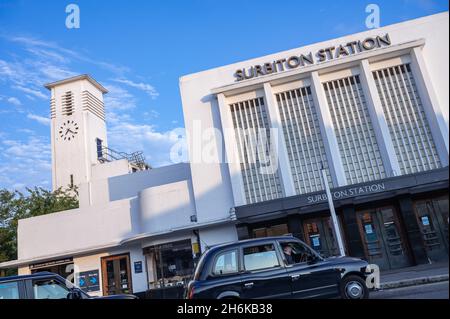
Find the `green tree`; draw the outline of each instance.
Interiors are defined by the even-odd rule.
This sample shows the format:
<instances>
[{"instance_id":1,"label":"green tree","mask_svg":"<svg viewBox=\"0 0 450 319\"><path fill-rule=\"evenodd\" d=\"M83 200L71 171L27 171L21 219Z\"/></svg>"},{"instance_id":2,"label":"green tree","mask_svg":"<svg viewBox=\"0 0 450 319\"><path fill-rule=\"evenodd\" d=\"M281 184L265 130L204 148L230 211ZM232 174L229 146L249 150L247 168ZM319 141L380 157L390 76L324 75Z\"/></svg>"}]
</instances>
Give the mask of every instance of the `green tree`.
<instances>
[{"instance_id":1,"label":"green tree","mask_svg":"<svg viewBox=\"0 0 450 319\"><path fill-rule=\"evenodd\" d=\"M0 189L0 262L17 259L17 228L19 219L23 219L70 209L78 208L78 196L76 188L64 190L60 188L52 192L39 187L25 189L27 194L17 191L10 191L6 189ZM16 273L16 269L9 269L2 275L12 275Z\"/></svg>"}]
</instances>

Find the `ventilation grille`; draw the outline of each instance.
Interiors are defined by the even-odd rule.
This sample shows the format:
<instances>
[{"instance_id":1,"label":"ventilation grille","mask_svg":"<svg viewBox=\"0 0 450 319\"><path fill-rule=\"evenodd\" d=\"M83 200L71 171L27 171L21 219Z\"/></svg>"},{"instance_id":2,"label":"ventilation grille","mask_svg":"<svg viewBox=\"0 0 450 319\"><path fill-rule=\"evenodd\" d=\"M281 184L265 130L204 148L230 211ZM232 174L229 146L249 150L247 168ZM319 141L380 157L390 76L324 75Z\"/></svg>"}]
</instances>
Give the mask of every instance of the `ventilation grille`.
<instances>
[{"instance_id":1,"label":"ventilation grille","mask_svg":"<svg viewBox=\"0 0 450 319\"><path fill-rule=\"evenodd\" d=\"M292 174L297 194L301 194L318 191L324 189L321 173L322 163L326 170L329 183L331 187L331 177L329 172L322 138L320 134L319 123L312 96L310 87L306 87L280 93L275 95L278 106L282 124L284 136Z\"/></svg>"},{"instance_id":2,"label":"ventilation grille","mask_svg":"<svg viewBox=\"0 0 450 319\"><path fill-rule=\"evenodd\" d=\"M91 93L88 91L83 91L82 94L82 105L83 111L88 111L95 115L104 121L105 121L105 117L104 106L103 102L96 97Z\"/></svg>"},{"instance_id":3,"label":"ventilation grille","mask_svg":"<svg viewBox=\"0 0 450 319\"><path fill-rule=\"evenodd\" d=\"M401 172L401 174L405 174L434 169L440 167L441 165L430 130L409 64L405 64L379 70L373 72L373 76L375 80L378 92L394 146Z\"/></svg>"},{"instance_id":4,"label":"ventilation grille","mask_svg":"<svg viewBox=\"0 0 450 319\"><path fill-rule=\"evenodd\" d=\"M56 102L54 98L51 98L50 101L50 116L51 118L55 118L56 116Z\"/></svg>"},{"instance_id":5,"label":"ventilation grille","mask_svg":"<svg viewBox=\"0 0 450 319\"><path fill-rule=\"evenodd\" d=\"M358 183L381 179L385 177L385 172L378 146L370 119L359 77L358 75L323 83L335 131L347 181L350 184Z\"/></svg>"},{"instance_id":6,"label":"ventilation grille","mask_svg":"<svg viewBox=\"0 0 450 319\"><path fill-rule=\"evenodd\" d=\"M278 173L277 161L271 149L271 140L268 120L263 97L249 100L232 104L230 106L231 114L236 136L240 160L241 171L243 179L244 189L247 202L249 204L278 198L282 196L282 190Z\"/></svg>"},{"instance_id":7,"label":"ventilation grille","mask_svg":"<svg viewBox=\"0 0 450 319\"><path fill-rule=\"evenodd\" d=\"M63 95L61 99L62 103L62 115L67 116L69 116L73 114L74 110L74 97L72 92L70 90Z\"/></svg>"}]
</instances>

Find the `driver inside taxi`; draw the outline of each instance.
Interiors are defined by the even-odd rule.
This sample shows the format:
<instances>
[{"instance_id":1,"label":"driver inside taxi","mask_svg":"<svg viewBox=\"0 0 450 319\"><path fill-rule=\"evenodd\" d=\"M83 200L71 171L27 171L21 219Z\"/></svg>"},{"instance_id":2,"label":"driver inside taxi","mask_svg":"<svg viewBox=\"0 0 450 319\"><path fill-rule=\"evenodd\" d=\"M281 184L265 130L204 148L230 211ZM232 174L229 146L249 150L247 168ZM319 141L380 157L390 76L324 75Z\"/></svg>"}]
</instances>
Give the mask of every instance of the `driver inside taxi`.
<instances>
[{"instance_id":1,"label":"driver inside taxi","mask_svg":"<svg viewBox=\"0 0 450 319\"><path fill-rule=\"evenodd\" d=\"M293 245L290 243L287 244L283 245L283 254L287 265L291 265L293 264L300 263L308 261L309 253L297 245Z\"/></svg>"}]
</instances>

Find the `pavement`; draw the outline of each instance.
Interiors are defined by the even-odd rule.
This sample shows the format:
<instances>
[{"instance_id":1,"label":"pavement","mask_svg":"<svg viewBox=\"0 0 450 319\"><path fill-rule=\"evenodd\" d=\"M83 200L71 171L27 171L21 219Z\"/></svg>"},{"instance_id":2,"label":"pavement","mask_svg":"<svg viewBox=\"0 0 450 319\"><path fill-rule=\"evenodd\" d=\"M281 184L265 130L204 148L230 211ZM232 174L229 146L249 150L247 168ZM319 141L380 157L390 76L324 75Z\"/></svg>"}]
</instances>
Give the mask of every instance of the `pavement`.
<instances>
[{"instance_id":1,"label":"pavement","mask_svg":"<svg viewBox=\"0 0 450 319\"><path fill-rule=\"evenodd\" d=\"M427 284L412 286L383 290L379 290L370 292L370 299L445 299L449 300L449 281L442 281L444 282L439 282Z\"/></svg>"},{"instance_id":2,"label":"pavement","mask_svg":"<svg viewBox=\"0 0 450 319\"><path fill-rule=\"evenodd\" d=\"M413 286L445 282L449 281L449 262L439 262L441 263L426 264L386 271L382 271L380 275L380 290L394 289Z\"/></svg>"}]
</instances>

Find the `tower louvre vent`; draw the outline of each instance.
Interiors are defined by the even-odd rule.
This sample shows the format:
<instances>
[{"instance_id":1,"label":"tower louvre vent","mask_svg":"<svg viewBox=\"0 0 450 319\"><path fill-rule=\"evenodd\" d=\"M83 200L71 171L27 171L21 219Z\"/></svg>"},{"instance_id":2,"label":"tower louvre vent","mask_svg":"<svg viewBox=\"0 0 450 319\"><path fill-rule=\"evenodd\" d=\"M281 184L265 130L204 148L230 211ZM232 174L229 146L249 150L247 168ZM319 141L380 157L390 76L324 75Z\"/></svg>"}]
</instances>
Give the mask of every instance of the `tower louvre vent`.
<instances>
[{"instance_id":1,"label":"tower louvre vent","mask_svg":"<svg viewBox=\"0 0 450 319\"><path fill-rule=\"evenodd\" d=\"M69 116L73 114L74 110L74 97L72 92L71 91L67 91L62 97L62 115L67 116Z\"/></svg>"},{"instance_id":2,"label":"tower louvre vent","mask_svg":"<svg viewBox=\"0 0 450 319\"><path fill-rule=\"evenodd\" d=\"M104 121L105 121L104 103L103 102L88 91L83 91L82 94L82 103L83 111L88 111L95 115Z\"/></svg>"},{"instance_id":3,"label":"tower louvre vent","mask_svg":"<svg viewBox=\"0 0 450 319\"><path fill-rule=\"evenodd\" d=\"M54 98L51 98L50 101L50 116L51 118L55 118L56 116L56 102Z\"/></svg>"}]
</instances>

